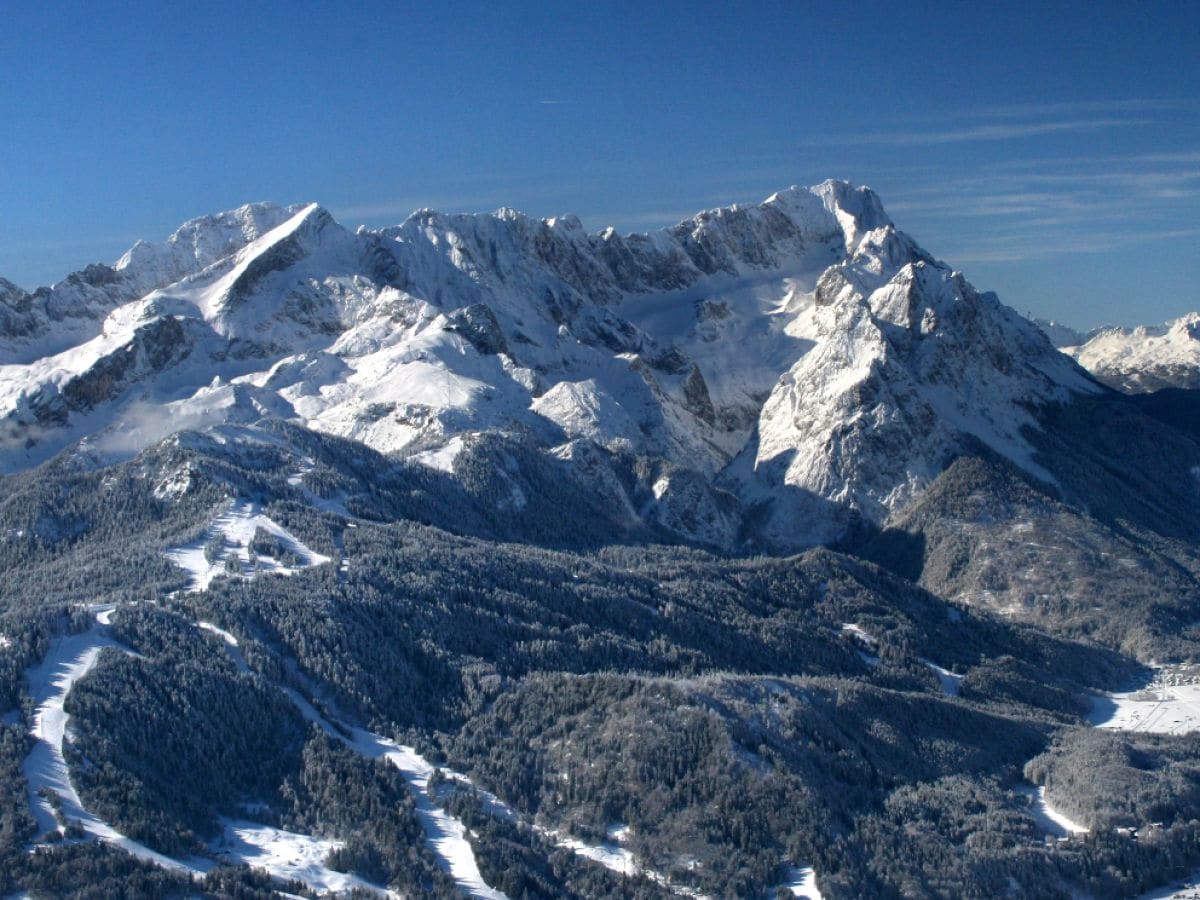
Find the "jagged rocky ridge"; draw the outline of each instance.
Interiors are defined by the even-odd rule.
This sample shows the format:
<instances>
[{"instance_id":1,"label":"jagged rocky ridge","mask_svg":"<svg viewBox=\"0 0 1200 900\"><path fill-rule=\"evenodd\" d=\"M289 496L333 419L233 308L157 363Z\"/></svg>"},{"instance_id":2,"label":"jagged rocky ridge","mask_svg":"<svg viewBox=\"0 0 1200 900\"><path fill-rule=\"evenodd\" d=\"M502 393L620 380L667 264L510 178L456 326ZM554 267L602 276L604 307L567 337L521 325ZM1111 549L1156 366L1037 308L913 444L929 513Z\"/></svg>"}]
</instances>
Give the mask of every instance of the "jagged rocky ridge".
<instances>
[{"instance_id":1,"label":"jagged rocky ridge","mask_svg":"<svg viewBox=\"0 0 1200 900\"><path fill-rule=\"evenodd\" d=\"M833 540L855 526L878 524L913 500L956 457L981 443L1035 477L1054 483L1028 439L1041 409L1099 389L1034 327L925 252L893 224L871 190L831 181L810 189L790 188L755 206L716 209L651 235L587 234L575 217L535 220L507 208L490 215L447 215L422 210L394 229L347 231L319 206L254 205L187 223L163 244L138 243L112 267L94 266L34 295L6 285L0 308L0 471L25 469L80 439L97 458L120 459L181 428L279 418L452 470L457 451L486 432L516 438L612 487L611 504L633 520L709 546L795 548ZM607 459L637 459L638 488L630 490Z\"/></svg>"}]
</instances>

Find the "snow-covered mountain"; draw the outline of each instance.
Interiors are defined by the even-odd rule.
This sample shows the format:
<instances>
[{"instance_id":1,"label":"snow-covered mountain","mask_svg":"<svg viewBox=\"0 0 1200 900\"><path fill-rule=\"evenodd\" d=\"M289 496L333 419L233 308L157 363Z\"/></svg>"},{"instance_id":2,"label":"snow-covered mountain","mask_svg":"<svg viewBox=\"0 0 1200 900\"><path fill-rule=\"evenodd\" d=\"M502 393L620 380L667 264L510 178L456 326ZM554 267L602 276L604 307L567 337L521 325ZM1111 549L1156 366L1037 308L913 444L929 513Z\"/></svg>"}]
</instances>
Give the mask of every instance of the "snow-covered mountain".
<instances>
[{"instance_id":1,"label":"snow-covered mountain","mask_svg":"<svg viewBox=\"0 0 1200 900\"><path fill-rule=\"evenodd\" d=\"M1200 312L1195 312L1161 325L1130 328L1110 327L1091 332L1075 345L1064 345L1063 349L1105 384L1128 393L1143 393L1170 387L1192 389L1200 389Z\"/></svg>"},{"instance_id":2,"label":"snow-covered mountain","mask_svg":"<svg viewBox=\"0 0 1200 900\"><path fill-rule=\"evenodd\" d=\"M715 209L653 234L587 233L574 217L537 220L505 208L489 215L448 215L422 210L392 229L347 231L319 206L254 205L188 222L162 244L138 243L112 267L93 266L33 295L0 284L0 472L26 469L77 440L103 459L126 456L179 429L280 418L449 470L465 441L482 432L504 433L561 460L590 459L582 443L615 455L655 460L641 496L611 479L614 503L647 520L692 522L707 543L729 544L740 530L729 503L756 511L757 527L774 546L797 546L830 540L857 517L876 523L917 496L953 458L982 443L1042 480L1054 481L1036 460L1028 438L1039 409L1097 389L1036 327L937 261L894 225L871 190L831 180L811 189L789 188L756 205Z\"/></svg>"},{"instance_id":3,"label":"snow-covered mountain","mask_svg":"<svg viewBox=\"0 0 1200 900\"><path fill-rule=\"evenodd\" d=\"M176 234L32 293L0 282L0 837L0 895L192 896L363 895L453 897L901 896L1136 896L1199 864L1195 778L1200 722L1200 391L1131 396L1107 389L1041 331L899 232L871 190L829 182L780 192L757 205L713 210L651 235L588 234L574 218L418 213L394 229L347 231L318 205L255 205L187 223Z\"/></svg>"}]
</instances>

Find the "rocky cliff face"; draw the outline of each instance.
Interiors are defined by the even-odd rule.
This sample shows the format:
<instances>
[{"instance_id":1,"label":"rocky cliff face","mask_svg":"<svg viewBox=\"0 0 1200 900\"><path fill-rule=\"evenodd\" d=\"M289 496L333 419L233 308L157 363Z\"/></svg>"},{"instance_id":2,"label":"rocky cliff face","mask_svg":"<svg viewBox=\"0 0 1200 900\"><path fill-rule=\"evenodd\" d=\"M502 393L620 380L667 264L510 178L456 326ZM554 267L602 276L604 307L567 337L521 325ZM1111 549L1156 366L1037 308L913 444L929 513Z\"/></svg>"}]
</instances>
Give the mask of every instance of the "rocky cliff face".
<instances>
[{"instance_id":1,"label":"rocky cliff face","mask_svg":"<svg viewBox=\"0 0 1200 900\"><path fill-rule=\"evenodd\" d=\"M855 521L877 523L914 500L955 457L982 446L1049 484L1056 479L1036 458L1027 436L1042 427L1036 410L1099 388L1032 325L937 261L894 225L871 190L828 181L812 189L789 188L754 206L712 210L652 235L588 234L574 217L535 220L507 208L490 215L446 215L423 210L395 228L348 232L320 207L259 204L189 222L162 244L137 243L114 267L95 266L31 295L0 284L0 414L4 424L0 466L6 472L36 464L83 436L95 452L129 453L183 424L192 427L278 416L391 453L451 463L463 436L495 431L567 460L572 442L591 442L611 457L644 458L647 483L620 488L613 502L676 529L695 522L706 543L729 546L755 536L783 548L832 540Z\"/></svg>"}]
</instances>

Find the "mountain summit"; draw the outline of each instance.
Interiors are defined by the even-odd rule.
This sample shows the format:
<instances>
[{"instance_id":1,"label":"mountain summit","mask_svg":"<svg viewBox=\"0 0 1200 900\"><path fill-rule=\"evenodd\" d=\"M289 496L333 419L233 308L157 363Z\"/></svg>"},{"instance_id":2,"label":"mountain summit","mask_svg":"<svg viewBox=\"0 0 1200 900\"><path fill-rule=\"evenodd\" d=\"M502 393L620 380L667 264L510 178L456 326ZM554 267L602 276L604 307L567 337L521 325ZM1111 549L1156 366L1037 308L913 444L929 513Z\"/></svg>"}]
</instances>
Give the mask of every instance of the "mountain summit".
<instances>
[{"instance_id":1,"label":"mountain summit","mask_svg":"<svg viewBox=\"0 0 1200 900\"><path fill-rule=\"evenodd\" d=\"M832 541L855 522L878 523L913 501L954 458L981 445L1038 480L1055 483L1029 440L1042 426L1038 411L1100 388L1032 325L926 252L894 225L874 191L836 180L811 188L789 187L757 205L714 209L653 234L586 233L574 216L539 220L505 208L488 215L446 215L423 209L397 227L349 232L320 206L256 204L187 222L162 244L137 243L112 267L96 265L30 295L4 283L0 313L0 472L32 467L77 440L104 460L129 455L180 429L277 417L375 448L452 470L458 450L491 432L560 460L583 459L586 444L613 458L641 459L647 493L612 480L613 504L708 544L731 547L748 540L744 512L755 510L752 538L782 548Z\"/></svg>"}]
</instances>

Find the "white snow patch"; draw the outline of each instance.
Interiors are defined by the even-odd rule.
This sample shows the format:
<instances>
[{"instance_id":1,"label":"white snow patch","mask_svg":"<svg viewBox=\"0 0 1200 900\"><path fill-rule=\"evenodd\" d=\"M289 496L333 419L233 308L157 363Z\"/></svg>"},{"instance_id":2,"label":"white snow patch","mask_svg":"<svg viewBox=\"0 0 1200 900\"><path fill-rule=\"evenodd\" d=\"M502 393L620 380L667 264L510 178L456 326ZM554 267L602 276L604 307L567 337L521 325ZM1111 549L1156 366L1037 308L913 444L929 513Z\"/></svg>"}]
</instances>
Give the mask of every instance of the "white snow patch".
<instances>
[{"instance_id":1,"label":"white snow patch","mask_svg":"<svg viewBox=\"0 0 1200 900\"><path fill-rule=\"evenodd\" d=\"M314 891L322 893L344 893L355 889L368 891L377 895L398 896L353 875L337 872L326 867L325 860L333 849L343 846L343 842L317 838L250 822L223 820L224 832L212 847L218 854L230 860L267 871L271 876L285 880L298 880Z\"/></svg>"},{"instance_id":2,"label":"white snow patch","mask_svg":"<svg viewBox=\"0 0 1200 900\"><path fill-rule=\"evenodd\" d=\"M243 571L249 564L248 546L258 528L262 528L279 540L284 547L297 555L303 562L297 567L287 565L270 557L258 556L252 574L274 573L288 575L306 568L330 562L330 558L312 550L290 532L260 512L256 504L242 501L214 520L202 537L188 544L166 550L164 555L193 575L189 587L193 590L205 590L214 578L227 573L226 559L235 559ZM217 535L223 536L227 545L211 563L205 556L205 546Z\"/></svg>"},{"instance_id":3,"label":"white snow patch","mask_svg":"<svg viewBox=\"0 0 1200 900\"><path fill-rule=\"evenodd\" d=\"M439 448L418 453L409 458L413 461L430 468L447 473L452 474L454 461L464 448L464 442L462 436L456 436Z\"/></svg>"},{"instance_id":4,"label":"white snow patch","mask_svg":"<svg viewBox=\"0 0 1200 900\"><path fill-rule=\"evenodd\" d=\"M1170 734L1187 734L1200 730L1200 674L1184 674L1180 671L1162 669L1149 686L1141 690L1106 694L1094 698L1092 710L1087 720L1089 724L1101 728L1125 731Z\"/></svg>"},{"instance_id":5,"label":"white snow patch","mask_svg":"<svg viewBox=\"0 0 1200 900\"><path fill-rule=\"evenodd\" d=\"M788 880L767 892L767 897L774 898L779 890L789 891L793 897L804 898L808 900L824 900L815 883L815 873L812 867L805 867L790 867L788 873Z\"/></svg>"},{"instance_id":6,"label":"white snow patch","mask_svg":"<svg viewBox=\"0 0 1200 900\"><path fill-rule=\"evenodd\" d=\"M597 845L591 845L577 839L563 836L556 832L545 832L557 845L570 850L579 855L598 863L608 869L624 876L634 876L642 872L633 855L629 850L607 841Z\"/></svg>"},{"instance_id":7,"label":"white snow patch","mask_svg":"<svg viewBox=\"0 0 1200 900\"><path fill-rule=\"evenodd\" d=\"M1018 791L1031 798L1031 813L1036 821L1041 825L1047 834L1063 840L1073 835L1085 834L1089 831L1087 827L1074 821L1051 806L1046 797L1046 790L1044 786L1035 787L1029 786Z\"/></svg>"},{"instance_id":8,"label":"white snow patch","mask_svg":"<svg viewBox=\"0 0 1200 900\"><path fill-rule=\"evenodd\" d=\"M856 624L850 623L844 623L841 627L842 633L853 637L864 649L859 649L858 654L864 663L869 667L874 668L882 664L879 657L873 653L867 652L867 650L875 650L878 645L878 640Z\"/></svg>"},{"instance_id":9,"label":"white snow patch","mask_svg":"<svg viewBox=\"0 0 1200 900\"><path fill-rule=\"evenodd\" d=\"M598 844L590 844L577 838L567 836L558 831L546 829L535 825L534 829L554 842L558 846L599 864L616 873L626 877L641 875L669 889L676 895L700 898L705 896L688 887L674 884L665 876L658 872L646 868L638 863L631 851L620 845L629 841L630 827L619 822L606 828L606 840Z\"/></svg>"},{"instance_id":10,"label":"white snow patch","mask_svg":"<svg viewBox=\"0 0 1200 900\"><path fill-rule=\"evenodd\" d=\"M841 627L842 633L851 635L857 640L872 648L876 647L878 643L877 639L862 629L859 625L851 623L844 623Z\"/></svg>"},{"instance_id":11,"label":"white snow patch","mask_svg":"<svg viewBox=\"0 0 1200 900\"><path fill-rule=\"evenodd\" d=\"M192 478L190 470L186 467L170 474L154 487L153 494L158 500L175 500L187 493L191 486Z\"/></svg>"},{"instance_id":12,"label":"white snow patch","mask_svg":"<svg viewBox=\"0 0 1200 900\"><path fill-rule=\"evenodd\" d=\"M569 438L586 438L610 449L637 447L642 431L621 402L593 378L578 382L560 381L540 397L533 400L530 409L560 426Z\"/></svg>"},{"instance_id":13,"label":"white snow patch","mask_svg":"<svg viewBox=\"0 0 1200 900\"><path fill-rule=\"evenodd\" d=\"M958 696L961 689L961 683L964 676L956 674L926 659L920 661L936 673L940 681L943 692L950 696Z\"/></svg>"}]
</instances>

